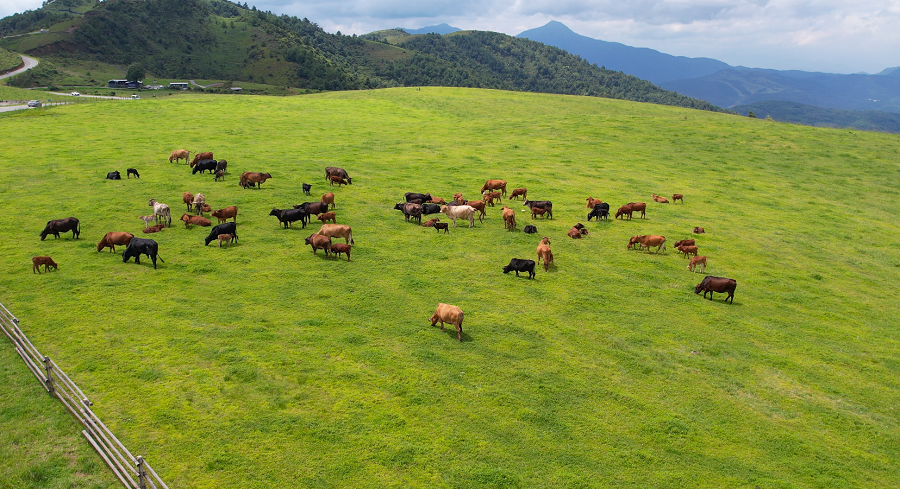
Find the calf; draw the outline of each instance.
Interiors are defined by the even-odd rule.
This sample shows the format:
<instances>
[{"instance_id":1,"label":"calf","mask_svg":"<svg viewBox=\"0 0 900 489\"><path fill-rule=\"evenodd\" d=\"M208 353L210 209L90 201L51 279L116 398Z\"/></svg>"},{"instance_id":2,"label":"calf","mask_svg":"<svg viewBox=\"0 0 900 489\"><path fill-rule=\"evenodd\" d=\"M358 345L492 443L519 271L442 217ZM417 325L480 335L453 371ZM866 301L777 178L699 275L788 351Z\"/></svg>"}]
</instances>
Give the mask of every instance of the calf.
<instances>
[{"instance_id":1,"label":"calf","mask_svg":"<svg viewBox=\"0 0 900 489\"><path fill-rule=\"evenodd\" d=\"M326 223L327 221L331 221L336 224L336 216L335 212L328 212L318 215L317 217L322 223Z\"/></svg>"},{"instance_id":2,"label":"calf","mask_svg":"<svg viewBox=\"0 0 900 489\"><path fill-rule=\"evenodd\" d=\"M678 248L682 246L692 246L696 244L694 239L687 239L683 240L680 240L676 242L675 243L673 247Z\"/></svg>"},{"instance_id":3,"label":"calf","mask_svg":"<svg viewBox=\"0 0 900 489\"><path fill-rule=\"evenodd\" d=\"M344 185L348 185L348 182L343 178L339 176L335 175L331 175L330 177L329 175L329 181L331 186L334 186L335 183L338 183L338 186Z\"/></svg>"},{"instance_id":4,"label":"calf","mask_svg":"<svg viewBox=\"0 0 900 489\"><path fill-rule=\"evenodd\" d=\"M580 239L582 235L581 230L577 229L579 228L572 227L567 233L568 236L573 239Z\"/></svg>"},{"instance_id":5,"label":"calf","mask_svg":"<svg viewBox=\"0 0 900 489\"><path fill-rule=\"evenodd\" d=\"M589 222L593 218L597 218L598 221L602 219L608 220L609 209L610 207L608 203L599 203L594 206L592 211L588 214L587 218Z\"/></svg>"},{"instance_id":6,"label":"calf","mask_svg":"<svg viewBox=\"0 0 900 489\"><path fill-rule=\"evenodd\" d=\"M32 258L33 266L33 273L41 274L40 267L43 264L45 273L49 271L49 267L53 267L54 270L58 270L58 265L54 262L52 258L48 256L36 256Z\"/></svg>"},{"instance_id":7,"label":"calf","mask_svg":"<svg viewBox=\"0 0 900 489\"><path fill-rule=\"evenodd\" d=\"M127 171L127 176L130 180L130 178L132 174L135 175L136 178L140 178L140 176L137 170L133 168L128 168Z\"/></svg>"},{"instance_id":8,"label":"calf","mask_svg":"<svg viewBox=\"0 0 900 489\"><path fill-rule=\"evenodd\" d=\"M194 197L194 195L188 192L184 192L182 198L187 207L188 212L189 210L190 212L193 207Z\"/></svg>"},{"instance_id":9,"label":"calf","mask_svg":"<svg viewBox=\"0 0 900 489\"><path fill-rule=\"evenodd\" d=\"M142 232L149 234L149 233L153 233L161 231L165 228L165 224L159 224L151 226L144 228Z\"/></svg>"},{"instance_id":10,"label":"calf","mask_svg":"<svg viewBox=\"0 0 900 489\"><path fill-rule=\"evenodd\" d=\"M683 246L677 249L683 253L683 257L686 258L690 255L692 255L697 256L698 252L698 247L696 246Z\"/></svg>"},{"instance_id":11,"label":"calf","mask_svg":"<svg viewBox=\"0 0 900 489\"><path fill-rule=\"evenodd\" d=\"M439 234L442 229L446 235L449 233L449 223L445 223L435 222L433 226Z\"/></svg>"},{"instance_id":12,"label":"calf","mask_svg":"<svg viewBox=\"0 0 900 489\"><path fill-rule=\"evenodd\" d=\"M321 202L322 202L330 206L331 210L335 208L334 198L334 194L333 192L329 192L321 196Z\"/></svg>"},{"instance_id":13,"label":"calf","mask_svg":"<svg viewBox=\"0 0 900 489\"><path fill-rule=\"evenodd\" d=\"M346 244L342 243L335 243L331 245L331 250L333 254L339 257L340 254L346 254L348 262L350 261L351 245Z\"/></svg>"},{"instance_id":14,"label":"calf","mask_svg":"<svg viewBox=\"0 0 900 489\"><path fill-rule=\"evenodd\" d=\"M524 233L529 234L533 234L537 233L537 229L536 226L532 225L526 225L524 229L523 230Z\"/></svg>"},{"instance_id":15,"label":"calf","mask_svg":"<svg viewBox=\"0 0 900 489\"><path fill-rule=\"evenodd\" d=\"M535 261L526 259L512 258L508 265L503 267L503 273L506 274L513 270L519 277L519 272L528 273L529 279L534 279L535 275Z\"/></svg>"},{"instance_id":16,"label":"calf","mask_svg":"<svg viewBox=\"0 0 900 489\"><path fill-rule=\"evenodd\" d=\"M587 204L586 206L587 208L592 209L597 205L603 203L601 199L595 199L589 196L586 200Z\"/></svg>"},{"instance_id":17,"label":"calf","mask_svg":"<svg viewBox=\"0 0 900 489\"><path fill-rule=\"evenodd\" d=\"M216 170L214 178L214 181L219 181L221 178L222 180L224 179L225 171L223 170Z\"/></svg>"},{"instance_id":18,"label":"calf","mask_svg":"<svg viewBox=\"0 0 900 489\"><path fill-rule=\"evenodd\" d=\"M489 205L493 207L495 200L499 202L502 201L502 193L498 191L494 191L492 192L488 192L483 195L483 200Z\"/></svg>"},{"instance_id":19,"label":"calf","mask_svg":"<svg viewBox=\"0 0 900 489\"><path fill-rule=\"evenodd\" d=\"M542 218L548 212L547 209L536 207L531 208L532 214L532 219L533 219L537 216L542 216Z\"/></svg>"},{"instance_id":20,"label":"calf","mask_svg":"<svg viewBox=\"0 0 900 489\"><path fill-rule=\"evenodd\" d=\"M211 226L210 220L204 217L200 216L193 216L186 214L182 214L181 219L185 225L186 229L191 225L197 225L202 227L206 227Z\"/></svg>"},{"instance_id":21,"label":"calf","mask_svg":"<svg viewBox=\"0 0 900 489\"><path fill-rule=\"evenodd\" d=\"M655 202L660 203L669 203L668 199L665 198L654 193L653 195L652 193L652 198Z\"/></svg>"},{"instance_id":22,"label":"calf","mask_svg":"<svg viewBox=\"0 0 900 489\"><path fill-rule=\"evenodd\" d=\"M534 210L536 208L544 209L549 218L553 220L552 202L548 201L535 201L525 200L522 205L532 209L533 216L535 215ZM545 212L539 212L540 216Z\"/></svg>"},{"instance_id":23,"label":"calf","mask_svg":"<svg viewBox=\"0 0 900 489\"><path fill-rule=\"evenodd\" d=\"M683 204L683 194L677 193L675 194L673 194L673 198L672 201L673 203L678 200L681 200Z\"/></svg>"},{"instance_id":24,"label":"calf","mask_svg":"<svg viewBox=\"0 0 900 489\"><path fill-rule=\"evenodd\" d=\"M422 223L423 228L424 227L432 227L441 220L438 218L434 218Z\"/></svg>"},{"instance_id":25,"label":"calf","mask_svg":"<svg viewBox=\"0 0 900 489\"><path fill-rule=\"evenodd\" d=\"M702 274L704 272L707 261L707 256L695 256L690 258L690 262L687 268L689 270L693 273L698 265Z\"/></svg>"},{"instance_id":26,"label":"calf","mask_svg":"<svg viewBox=\"0 0 900 489\"><path fill-rule=\"evenodd\" d=\"M710 276L706 276L701 282L695 286L695 294L699 294L702 290L704 299L709 292L709 300L713 300L713 292L726 293L729 295L724 299L726 303L730 298L733 305L734 293L736 289L736 282L734 279Z\"/></svg>"},{"instance_id":27,"label":"calf","mask_svg":"<svg viewBox=\"0 0 900 489\"><path fill-rule=\"evenodd\" d=\"M525 200L527 197L527 188L518 188L513 190L509 197L509 200L520 200L519 197L521 197L521 200Z\"/></svg>"},{"instance_id":28,"label":"calf","mask_svg":"<svg viewBox=\"0 0 900 489\"><path fill-rule=\"evenodd\" d=\"M318 249L323 249L327 258L331 254L332 246L330 237L325 236L317 234L313 234L305 239L305 243L311 246L315 255Z\"/></svg>"},{"instance_id":29,"label":"calf","mask_svg":"<svg viewBox=\"0 0 900 489\"><path fill-rule=\"evenodd\" d=\"M302 183L302 189L304 194L306 195L310 195L311 188L312 186L310 185L312 184Z\"/></svg>"},{"instance_id":30,"label":"calf","mask_svg":"<svg viewBox=\"0 0 900 489\"><path fill-rule=\"evenodd\" d=\"M235 235L229 234L219 234L217 237L218 241L218 245L220 249L224 243L226 246L230 243L233 242L234 236Z\"/></svg>"},{"instance_id":31,"label":"calf","mask_svg":"<svg viewBox=\"0 0 900 489\"><path fill-rule=\"evenodd\" d=\"M205 239L205 246L208 246L209 243L218 238L218 235L223 234L232 234L235 241L239 239L236 229L236 222L226 222L226 223L215 225L211 230L209 235Z\"/></svg>"},{"instance_id":32,"label":"calf","mask_svg":"<svg viewBox=\"0 0 900 489\"><path fill-rule=\"evenodd\" d=\"M147 216L139 216L140 219L145 222L145 228L149 227L150 226L149 222L157 220L155 215L149 215Z\"/></svg>"},{"instance_id":33,"label":"calf","mask_svg":"<svg viewBox=\"0 0 900 489\"><path fill-rule=\"evenodd\" d=\"M705 229L701 227L694 227L693 232L693 233L697 234L701 234L705 233Z\"/></svg>"}]
</instances>

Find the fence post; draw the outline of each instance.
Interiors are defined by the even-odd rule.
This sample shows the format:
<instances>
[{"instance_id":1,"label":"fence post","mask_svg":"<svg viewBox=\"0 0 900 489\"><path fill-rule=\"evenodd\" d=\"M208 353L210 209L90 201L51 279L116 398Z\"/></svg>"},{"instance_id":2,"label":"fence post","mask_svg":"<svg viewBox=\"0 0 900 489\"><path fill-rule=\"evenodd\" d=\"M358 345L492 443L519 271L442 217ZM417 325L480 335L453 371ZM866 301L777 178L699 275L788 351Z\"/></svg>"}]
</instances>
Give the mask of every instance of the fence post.
<instances>
[{"instance_id":1,"label":"fence post","mask_svg":"<svg viewBox=\"0 0 900 489\"><path fill-rule=\"evenodd\" d=\"M48 390L51 394L55 394L54 382L52 374L52 368L49 356L45 355L43 361L45 366L46 376L45 382Z\"/></svg>"},{"instance_id":2,"label":"fence post","mask_svg":"<svg viewBox=\"0 0 900 489\"><path fill-rule=\"evenodd\" d=\"M141 455L136 457L136 465L138 473L138 483L140 489L147 489L147 483L146 485L147 476L146 471L144 465L144 461Z\"/></svg>"}]
</instances>

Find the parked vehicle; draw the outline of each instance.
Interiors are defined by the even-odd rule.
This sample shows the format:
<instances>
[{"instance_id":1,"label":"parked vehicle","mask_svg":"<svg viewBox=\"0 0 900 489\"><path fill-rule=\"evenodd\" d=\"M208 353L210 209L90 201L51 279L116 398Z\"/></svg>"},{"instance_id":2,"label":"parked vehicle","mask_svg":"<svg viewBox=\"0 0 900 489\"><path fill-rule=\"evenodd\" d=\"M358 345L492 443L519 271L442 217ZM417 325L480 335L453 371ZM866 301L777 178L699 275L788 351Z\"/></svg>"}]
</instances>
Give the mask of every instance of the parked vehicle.
<instances>
[{"instance_id":1,"label":"parked vehicle","mask_svg":"<svg viewBox=\"0 0 900 489\"><path fill-rule=\"evenodd\" d=\"M82 94L78 93L80 92L74 91L72 93L71 91L71 96L79 96Z\"/></svg>"},{"instance_id":2,"label":"parked vehicle","mask_svg":"<svg viewBox=\"0 0 900 489\"><path fill-rule=\"evenodd\" d=\"M137 94L133 94L132 96L131 94L131 99L135 100L139 100L141 97Z\"/></svg>"},{"instance_id":3,"label":"parked vehicle","mask_svg":"<svg viewBox=\"0 0 900 489\"><path fill-rule=\"evenodd\" d=\"M37 100L32 100L27 103L28 107L42 107L42 105L41 101Z\"/></svg>"}]
</instances>

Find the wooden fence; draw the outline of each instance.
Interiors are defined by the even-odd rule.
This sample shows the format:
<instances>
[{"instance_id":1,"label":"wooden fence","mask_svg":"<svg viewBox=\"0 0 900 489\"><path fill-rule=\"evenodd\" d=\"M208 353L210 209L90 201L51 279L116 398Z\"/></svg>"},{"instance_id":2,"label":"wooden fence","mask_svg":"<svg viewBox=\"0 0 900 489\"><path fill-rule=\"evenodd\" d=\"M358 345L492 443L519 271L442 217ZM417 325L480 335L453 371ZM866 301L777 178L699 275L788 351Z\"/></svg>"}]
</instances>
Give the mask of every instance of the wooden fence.
<instances>
[{"instance_id":1,"label":"wooden fence","mask_svg":"<svg viewBox=\"0 0 900 489\"><path fill-rule=\"evenodd\" d=\"M93 404L70 378L47 356L42 355L18 327L19 320L0 303L0 328L14 344L16 351L47 392L57 397L63 404L84 426L82 433L126 488L143 489L169 489L146 461L140 456L134 457L90 409Z\"/></svg>"}]
</instances>

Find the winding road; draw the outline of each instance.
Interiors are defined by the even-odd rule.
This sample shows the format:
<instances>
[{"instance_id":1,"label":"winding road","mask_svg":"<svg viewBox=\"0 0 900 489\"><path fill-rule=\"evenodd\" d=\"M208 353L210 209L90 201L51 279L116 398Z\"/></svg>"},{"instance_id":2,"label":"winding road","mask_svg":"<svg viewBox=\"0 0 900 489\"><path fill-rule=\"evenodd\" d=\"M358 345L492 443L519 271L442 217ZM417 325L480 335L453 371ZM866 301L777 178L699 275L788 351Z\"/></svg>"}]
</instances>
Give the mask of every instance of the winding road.
<instances>
[{"instance_id":1,"label":"winding road","mask_svg":"<svg viewBox=\"0 0 900 489\"><path fill-rule=\"evenodd\" d=\"M7 73L0 75L0 79L3 79L21 73L37 66L39 63L36 59L23 55L19 55L22 59L24 63L24 66L16 70L7 72Z\"/></svg>"}]
</instances>

